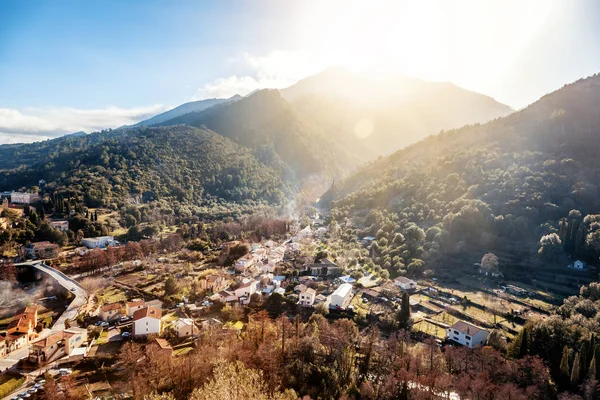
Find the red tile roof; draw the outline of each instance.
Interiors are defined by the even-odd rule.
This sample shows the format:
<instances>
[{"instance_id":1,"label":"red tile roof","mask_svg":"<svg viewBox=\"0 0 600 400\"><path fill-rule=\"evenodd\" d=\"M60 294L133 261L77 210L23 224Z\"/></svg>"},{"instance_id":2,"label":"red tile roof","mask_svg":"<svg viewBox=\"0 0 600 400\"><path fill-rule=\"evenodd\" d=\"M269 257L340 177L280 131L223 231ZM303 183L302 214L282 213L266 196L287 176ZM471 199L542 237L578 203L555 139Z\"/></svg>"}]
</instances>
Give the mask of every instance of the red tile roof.
<instances>
[{"instance_id":1,"label":"red tile roof","mask_svg":"<svg viewBox=\"0 0 600 400\"><path fill-rule=\"evenodd\" d=\"M162 315L162 313L160 309L152 307L145 307L134 312L133 317L133 321L136 321L143 318L148 317L154 318L156 319L160 319Z\"/></svg>"},{"instance_id":2,"label":"red tile roof","mask_svg":"<svg viewBox=\"0 0 600 400\"><path fill-rule=\"evenodd\" d=\"M111 304L106 304L101 307L101 310L104 312L112 311L113 310L117 310L121 308L122 307L121 303L109 303Z\"/></svg>"}]
</instances>

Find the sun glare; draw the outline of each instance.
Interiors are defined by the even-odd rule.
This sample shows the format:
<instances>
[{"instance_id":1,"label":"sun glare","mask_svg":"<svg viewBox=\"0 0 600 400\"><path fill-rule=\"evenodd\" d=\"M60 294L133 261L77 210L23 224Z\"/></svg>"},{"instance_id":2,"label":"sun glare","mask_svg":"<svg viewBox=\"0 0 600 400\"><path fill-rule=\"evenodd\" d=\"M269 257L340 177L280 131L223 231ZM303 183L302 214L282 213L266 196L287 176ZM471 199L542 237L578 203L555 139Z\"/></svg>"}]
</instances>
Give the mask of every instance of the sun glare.
<instances>
[{"instance_id":1,"label":"sun glare","mask_svg":"<svg viewBox=\"0 0 600 400\"><path fill-rule=\"evenodd\" d=\"M302 50L312 55L315 63L328 66L345 66L355 71L366 70L375 70L379 72L397 72L430 80L449 80L467 83L483 79L490 69L501 69L510 71L510 67L546 20L551 9L548 2L519 2L519 15L516 19L509 4L494 4L486 2L465 1L449 2L433 0L416 2L396 1L378 1L322 2L319 7L308 10L297 18L297 31ZM496 24L489 24L489 15L494 15Z\"/></svg>"}]
</instances>

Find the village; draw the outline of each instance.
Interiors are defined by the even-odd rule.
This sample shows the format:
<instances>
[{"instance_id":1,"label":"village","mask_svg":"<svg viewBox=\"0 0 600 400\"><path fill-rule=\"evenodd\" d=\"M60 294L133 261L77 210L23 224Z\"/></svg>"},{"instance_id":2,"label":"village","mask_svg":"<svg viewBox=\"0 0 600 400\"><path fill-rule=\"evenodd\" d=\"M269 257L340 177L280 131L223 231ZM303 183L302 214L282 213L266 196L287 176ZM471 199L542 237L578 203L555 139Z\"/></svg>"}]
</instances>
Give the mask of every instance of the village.
<instances>
[{"instance_id":1,"label":"village","mask_svg":"<svg viewBox=\"0 0 600 400\"><path fill-rule=\"evenodd\" d=\"M335 261L327 256L329 229L317 214L302 228L297 220L291 224L287 235L259 242L229 241L212 250L211 257L199 262L189 262L182 254L161 251L91 271L78 271L72 261L86 258L94 251L112 251L123 246L112 236L83 238L80 246L64 250L47 241L25 245L22 252L29 261L23 264L56 271L69 301L74 297L80 301L69 319L59 312L50 312L43 322L39 315L46 310L41 303L32 303L6 321L0 342L0 363L7 372L3 381L22 380L20 399L35 396L43 390L44 372L59 376L79 376L78 368L82 361L117 356L123 343L134 340L146 344L147 351L174 358L190 352L204 335L227 330L243 335L248 313L265 308L272 317L286 316L306 320L315 312L331 319L350 318L363 328L378 326L383 336L398 329L398 316L405 304L410 308L408 325L416 341L435 339L440 347L460 345L472 348L484 346L494 331L494 340L505 346L528 320L547 317L553 309L557 296L539 288L504 281L499 270L486 270L476 263L471 274L452 280L430 277L413 280L403 276L388 280L356 263ZM109 395L112 391L109 382L89 371L84 374L86 382L98 381L85 389L94 396ZM360 245L368 249L374 237L355 238ZM68 229L68 221L51 221L57 228ZM63 264L51 262L61 255Z\"/></svg>"}]
</instances>

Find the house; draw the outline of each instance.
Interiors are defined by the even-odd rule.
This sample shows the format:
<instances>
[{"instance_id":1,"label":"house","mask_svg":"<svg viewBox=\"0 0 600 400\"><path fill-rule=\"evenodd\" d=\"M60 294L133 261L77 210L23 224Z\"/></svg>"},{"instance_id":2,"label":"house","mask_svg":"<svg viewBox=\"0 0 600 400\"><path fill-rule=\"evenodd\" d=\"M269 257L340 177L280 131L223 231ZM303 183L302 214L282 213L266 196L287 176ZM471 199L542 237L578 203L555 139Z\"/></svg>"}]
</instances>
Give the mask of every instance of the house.
<instances>
[{"instance_id":1,"label":"house","mask_svg":"<svg viewBox=\"0 0 600 400\"><path fill-rule=\"evenodd\" d=\"M163 302L157 299L156 300L146 301L145 304L148 307L156 308L157 309L162 310L163 306Z\"/></svg>"},{"instance_id":2,"label":"house","mask_svg":"<svg viewBox=\"0 0 600 400\"><path fill-rule=\"evenodd\" d=\"M40 365L53 360L60 356L64 355L64 350L63 343L64 335L62 331L59 331L51 334L45 338L39 339L30 344L28 360L39 365Z\"/></svg>"},{"instance_id":3,"label":"house","mask_svg":"<svg viewBox=\"0 0 600 400\"><path fill-rule=\"evenodd\" d=\"M316 276L339 276L340 274L341 268L336 264L332 261L326 258L319 263L310 264L309 268L311 275Z\"/></svg>"},{"instance_id":4,"label":"house","mask_svg":"<svg viewBox=\"0 0 600 400\"><path fill-rule=\"evenodd\" d=\"M357 281L349 275L346 275L339 278L343 283L353 283Z\"/></svg>"},{"instance_id":5,"label":"house","mask_svg":"<svg viewBox=\"0 0 600 400\"><path fill-rule=\"evenodd\" d=\"M54 228L64 232L69 230L69 222L66 220L52 220L51 222L50 220L50 225Z\"/></svg>"},{"instance_id":6,"label":"house","mask_svg":"<svg viewBox=\"0 0 600 400\"><path fill-rule=\"evenodd\" d=\"M490 332L487 330L464 321L458 321L448 328L447 327L446 338L472 349L485 345L488 336Z\"/></svg>"},{"instance_id":7,"label":"house","mask_svg":"<svg viewBox=\"0 0 600 400\"><path fill-rule=\"evenodd\" d=\"M401 276L398 277L394 279L394 284L404 291L414 291L417 287L417 283L414 281L405 277Z\"/></svg>"},{"instance_id":8,"label":"house","mask_svg":"<svg viewBox=\"0 0 600 400\"><path fill-rule=\"evenodd\" d=\"M210 274L205 277L205 279L201 280L200 283L202 289L209 292L216 293L226 288L228 283L227 279L222 276L215 274Z\"/></svg>"},{"instance_id":9,"label":"house","mask_svg":"<svg viewBox=\"0 0 600 400\"><path fill-rule=\"evenodd\" d=\"M15 191L11 192L11 203L18 204L31 204L39 201L41 199L40 198L39 194L35 193L30 193L14 192Z\"/></svg>"},{"instance_id":10,"label":"house","mask_svg":"<svg viewBox=\"0 0 600 400\"><path fill-rule=\"evenodd\" d=\"M143 299L142 301L141 299L137 299L130 302L127 302L125 308L125 312L127 316L132 317L135 312L136 311L147 306Z\"/></svg>"},{"instance_id":11,"label":"house","mask_svg":"<svg viewBox=\"0 0 600 400\"><path fill-rule=\"evenodd\" d=\"M298 304L302 306L309 307L313 306L315 301L316 293L315 289L309 288L307 288L307 289L299 294L299 299Z\"/></svg>"},{"instance_id":12,"label":"house","mask_svg":"<svg viewBox=\"0 0 600 400\"><path fill-rule=\"evenodd\" d=\"M146 351L148 354L148 356L157 357L171 358L173 353L173 349L170 345L165 339L161 338L156 338L146 346Z\"/></svg>"},{"instance_id":13,"label":"house","mask_svg":"<svg viewBox=\"0 0 600 400\"><path fill-rule=\"evenodd\" d=\"M233 302L238 300L238 298L235 294L235 293L231 291L224 290L217 293L210 297L211 300L215 301L219 301L223 303Z\"/></svg>"},{"instance_id":14,"label":"house","mask_svg":"<svg viewBox=\"0 0 600 400\"><path fill-rule=\"evenodd\" d=\"M89 249L98 248L105 248L108 246L113 246L119 243L115 241L114 236L100 236L102 237L90 238L86 238L82 239L82 244Z\"/></svg>"},{"instance_id":15,"label":"house","mask_svg":"<svg viewBox=\"0 0 600 400\"><path fill-rule=\"evenodd\" d=\"M114 303L106 304L101 306L99 311L98 316L101 321L109 322L117 320L121 317L121 311L122 305L118 301Z\"/></svg>"},{"instance_id":16,"label":"house","mask_svg":"<svg viewBox=\"0 0 600 400\"><path fill-rule=\"evenodd\" d=\"M279 287L275 289L274 288L273 293L276 293L282 296L285 296L285 289L284 289L280 287Z\"/></svg>"},{"instance_id":17,"label":"house","mask_svg":"<svg viewBox=\"0 0 600 400\"><path fill-rule=\"evenodd\" d=\"M237 261L234 267L236 271L236 272L241 273L245 272L247 269L253 265L255 260L252 254L246 254L246 255L237 260Z\"/></svg>"},{"instance_id":18,"label":"house","mask_svg":"<svg viewBox=\"0 0 600 400\"><path fill-rule=\"evenodd\" d=\"M7 342L5 338L5 337L0 335L0 358L6 356L8 353L8 349Z\"/></svg>"},{"instance_id":19,"label":"house","mask_svg":"<svg viewBox=\"0 0 600 400\"><path fill-rule=\"evenodd\" d=\"M222 329L223 327L223 322L215 318L210 318L200 322L200 325L203 330L218 329Z\"/></svg>"},{"instance_id":20,"label":"house","mask_svg":"<svg viewBox=\"0 0 600 400\"><path fill-rule=\"evenodd\" d=\"M585 265L581 260L577 260L572 264L567 267L573 269L575 270L582 271L585 269Z\"/></svg>"},{"instance_id":21,"label":"house","mask_svg":"<svg viewBox=\"0 0 600 400\"><path fill-rule=\"evenodd\" d=\"M192 337L199 332L196 327L193 319L189 318L179 318L175 323L175 329L179 338L188 337Z\"/></svg>"},{"instance_id":22,"label":"house","mask_svg":"<svg viewBox=\"0 0 600 400\"><path fill-rule=\"evenodd\" d=\"M308 238L312 236L312 230L309 225L303 229L299 231L294 235L296 236L291 237L291 241L295 243L300 241L303 239Z\"/></svg>"},{"instance_id":23,"label":"house","mask_svg":"<svg viewBox=\"0 0 600 400\"><path fill-rule=\"evenodd\" d=\"M250 280L241 284L234 292L236 297L240 298L240 297L244 296L249 297L257 291L258 281L254 280Z\"/></svg>"},{"instance_id":24,"label":"house","mask_svg":"<svg viewBox=\"0 0 600 400\"><path fill-rule=\"evenodd\" d=\"M87 346L87 329L78 327L72 327L63 331L64 335L64 346L66 355L71 355L76 348L83 346Z\"/></svg>"},{"instance_id":25,"label":"house","mask_svg":"<svg viewBox=\"0 0 600 400\"><path fill-rule=\"evenodd\" d=\"M304 284L299 284L295 286L293 290L295 294L296 293L301 293L307 290L308 287Z\"/></svg>"},{"instance_id":26,"label":"house","mask_svg":"<svg viewBox=\"0 0 600 400\"><path fill-rule=\"evenodd\" d=\"M162 331L162 327L161 320L162 312L160 309L152 307L145 307L135 311L133 318L132 332L134 337L146 336L150 334L160 334Z\"/></svg>"},{"instance_id":27,"label":"house","mask_svg":"<svg viewBox=\"0 0 600 400\"><path fill-rule=\"evenodd\" d=\"M351 302L353 296L352 289L352 285L348 284L349 283L344 283L339 286L330 297L330 307L333 307L345 310Z\"/></svg>"},{"instance_id":28,"label":"house","mask_svg":"<svg viewBox=\"0 0 600 400\"><path fill-rule=\"evenodd\" d=\"M28 257L31 258L40 259L53 258L57 257L59 250L59 246L55 244L51 243L47 241L40 242L30 243L24 246L24 250Z\"/></svg>"},{"instance_id":29,"label":"house","mask_svg":"<svg viewBox=\"0 0 600 400\"><path fill-rule=\"evenodd\" d=\"M6 332L7 347L9 352L20 348L36 337L35 327L36 327L38 321L37 314L37 306L27 306L22 312L15 315L7 327Z\"/></svg>"}]
</instances>

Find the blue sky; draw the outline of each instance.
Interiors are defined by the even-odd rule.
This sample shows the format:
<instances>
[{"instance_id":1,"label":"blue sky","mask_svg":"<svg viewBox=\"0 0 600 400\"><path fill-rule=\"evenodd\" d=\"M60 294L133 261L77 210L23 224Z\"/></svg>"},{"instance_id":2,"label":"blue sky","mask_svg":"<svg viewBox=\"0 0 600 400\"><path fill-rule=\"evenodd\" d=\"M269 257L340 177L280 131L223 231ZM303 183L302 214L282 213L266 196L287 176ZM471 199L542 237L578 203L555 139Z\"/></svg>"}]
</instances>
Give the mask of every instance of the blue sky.
<instances>
[{"instance_id":1,"label":"blue sky","mask_svg":"<svg viewBox=\"0 0 600 400\"><path fill-rule=\"evenodd\" d=\"M329 66L368 67L388 66L395 71L431 80L451 81L463 87L489 95L516 108L522 107L564 84L600 71L600 3L592 0L511 0L486 2L461 0L455 2L431 1L289 1L262 0L252 1L67 1L5 0L0 3L0 143L39 140L82 129L87 131L131 123L190 100L244 94L258 87L283 87Z\"/></svg>"}]
</instances>

